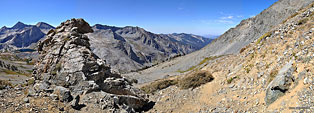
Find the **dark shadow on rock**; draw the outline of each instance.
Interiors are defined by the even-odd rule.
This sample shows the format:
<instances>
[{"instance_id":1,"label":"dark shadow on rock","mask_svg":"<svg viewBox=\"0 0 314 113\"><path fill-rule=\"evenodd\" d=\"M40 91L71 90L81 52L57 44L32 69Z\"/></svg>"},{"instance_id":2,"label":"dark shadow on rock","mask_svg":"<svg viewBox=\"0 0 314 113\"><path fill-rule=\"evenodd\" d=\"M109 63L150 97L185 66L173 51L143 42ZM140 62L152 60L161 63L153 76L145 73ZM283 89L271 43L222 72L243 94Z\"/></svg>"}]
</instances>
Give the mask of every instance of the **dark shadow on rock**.
<instances>
[{"instance_id":1,"label":"dark shadow on rock","mask_svg":"<svg viewBox=\"0 0 314 113\"><path fill-rule=\"evenodd\" d=\"M153 108L155 104L155 102L151 101L145 105L140 109L136 110L136 112L140 112L144 111L145 112Z\"/></svg>"},{"instance_id":2,"label":"dark shadow on rock","mask_svg":"<svg viewBox=\"0 0 314 113\"><path fill-rule=\"evenodd\" d=\"M72 106L73 109L78 110L82 110L80 109L87 106L84 104L80 104L76 106Z\"/></svg>"}]
</instances>

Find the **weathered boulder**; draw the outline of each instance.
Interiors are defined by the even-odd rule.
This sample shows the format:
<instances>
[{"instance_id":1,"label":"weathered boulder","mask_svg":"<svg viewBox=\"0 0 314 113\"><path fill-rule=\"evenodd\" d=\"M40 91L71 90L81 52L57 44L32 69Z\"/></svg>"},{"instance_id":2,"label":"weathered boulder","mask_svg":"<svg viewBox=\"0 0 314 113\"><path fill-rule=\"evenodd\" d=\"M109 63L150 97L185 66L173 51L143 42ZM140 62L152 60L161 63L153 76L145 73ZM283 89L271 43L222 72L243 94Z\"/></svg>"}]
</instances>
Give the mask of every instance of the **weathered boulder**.
<instances>
[{"instance_id":1,"label":"weathered boulder","mask_svg":"<svg viewBox=\"0 0 314 113\"><path fill-rule=\"evenodd\" d=\"M136 110L140 110L148 101L143 93L139 90L132 87L129 81L118 74L112 71L105 61L101 59L92 52L90 48L89 38L83 33L89 33L93 31L87 22L82 19L71 19L64 22L54 30L49 31L46 37L38 46L38 51L40 55L34 70L33 75L38 83L38 89L44 90L41 83L49 84L49 88L54 90L53 93L59 96L60 101L70 104L75 110L80 109L85 106L89 107L94 106L99 106L86 109L102 109L104 108L98 105L99 103L82 101L88 95L95 93L98 95L91 97L97 99L98 99L105 95L112 95L112 101L115 96L119 101L115 103L108 103L104 106L113 106L115 111L119 111L129 109L128 111L132 112Z\"/></svg>"},{"instance_id":2,"label":"weathered boulder","mask_svg":"<svg viewBox=\"0 0 314 113\"><path fill-rule=\"evenodd\" d=\"M71 102L73 100L73 96L71 94L70 90L68 90L68 89L61 86L56 86L54 90L54 94L58 95L59 97L57 98L59 98L61 102Z\"/></svg>"},{"instance_id":3,"label":"weathered boulder","mask_svg":"<svg viewBox=\"0 0 314 113\"><path fill-rule=\"evenodd\" d=\"M271 81L267 87L266 91L266 95L265 99L264 99L267 105L271 104L272 103L278 99L280 97L284 95L286 91L288 91L291 85L295 80L293 75L292 75L295 69L292 64L294 63L290 62L284 66L279 72L277 76Z\"/></svg>"}]
</instances>

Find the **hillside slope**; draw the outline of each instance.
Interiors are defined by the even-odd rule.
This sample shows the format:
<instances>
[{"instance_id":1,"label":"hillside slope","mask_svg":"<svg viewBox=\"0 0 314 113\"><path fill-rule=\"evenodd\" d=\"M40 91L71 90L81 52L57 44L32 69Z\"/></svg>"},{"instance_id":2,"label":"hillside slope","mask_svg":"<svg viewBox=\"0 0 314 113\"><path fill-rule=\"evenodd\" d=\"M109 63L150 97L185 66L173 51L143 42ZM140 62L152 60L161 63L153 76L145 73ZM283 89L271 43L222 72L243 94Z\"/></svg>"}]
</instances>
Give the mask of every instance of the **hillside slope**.
<instances>
[{"instance_id":1,"label":"hillside slope","mask_svg":"<svg viewBox=\"0 0 314 113\"><path fill-rule=\"evenodd\" d=\"M193 69L198 66L202 66L202 61L203 61L212 56L218 56L239 53L240 49L244 47L253 41L259 38L273 27L278 25L284 20L292 15L297 11L303 8L313 2L314 0L280 0L259 14L254 17L244 20L238 25L234 28L232 28L226 32L218 38L214 40L208 45L200 50L187 55L182 57L177 58L169 62L164 63L149 69L142 71L139 73L131 73L124 75L129 77L139 79L140 83L150 82L151 81L162 78L169 75L179 75L183 73L183 72L187 72Z\"/></svg>"},{"instance_id":2,"label":"hillside slope","mask_svg":"<svg viewBox=\"0 0 314 113\"><path fill-rule=\"evenodd\" d=\"M281 24L275 26L262 36L242 49L239 54L227 55L214 59L210 59L204 62L205 66L183 76L172 77L164 80L172 81L168 88L155 92L151 96L151 100L157 101L151 112L199 112L203 113L214 112L271 112L269 113L278 112L286 113L295 112L314 112L313 106L314 96L313 88L314 82L314 60L313 62L314 54L314 2L312 4L296 13L290 17ZM212 75L214 79L208 83L199 83L205 79L204 76L192 76L202 70ZM161 85L155 85L163 81L157 81L152 84L150 84L141 89L155 88L160 89L166 87ZM198 84L202 85L199 87L187 88L181 87ZM189 82L183 78L192 78L193 81Z\"/></svg>"}]
</instances>

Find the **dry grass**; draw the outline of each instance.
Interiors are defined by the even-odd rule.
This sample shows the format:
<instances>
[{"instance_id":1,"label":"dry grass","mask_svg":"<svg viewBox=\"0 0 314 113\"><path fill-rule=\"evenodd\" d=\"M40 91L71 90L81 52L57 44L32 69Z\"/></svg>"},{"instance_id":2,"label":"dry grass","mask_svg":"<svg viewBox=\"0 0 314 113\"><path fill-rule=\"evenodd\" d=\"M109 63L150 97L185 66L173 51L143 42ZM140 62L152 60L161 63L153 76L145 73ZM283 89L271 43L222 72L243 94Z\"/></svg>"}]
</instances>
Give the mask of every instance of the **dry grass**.
<instances>
[{"instance_id":1,"label":"dry grass","mask_svg":"<svg viewBox=\"0 0 314 113\"><path fill-rule=\"evenodd\" d=\"M268 84L277 76L278 72L278 70L277 69L273 69L270 73L270 74L268 78Z\"/></svg>"},{"instance_id":2,"label":"dry grass","mask_svg":"<svg viewBox=\"0 0 314 113\"><path fill-rule=\"evenodd\" d=\"M22 85L23 87L33 85L35 83L35 79L30 79L26 81L28 82Z\"/></svg>"},{"instance_id":3,"label":"dry grass","mask_svg":"<svg viewBox=\"0 0 314 113\"><path fill-rule=\"evenodd\" d=\"M256 42L256 44L259 44L264 38L269 37L272 35L272 32L268 32L266 33L259 38L258 39Z\"/></svg>"},{"instance_id":4,"label":"dry grass","mask_svg":"<svg viewBox=\"0 0 314 113\"><path fill-rule=\"evenodd\" d=\"M16 72L11 70L5 69L2 71L7 74L16 75L21 75L28 76L28 77L32 75L29 73Z\"/></svg>"},{"instance_id":5,"label":"dry grass","mask_svg":"<svg viewBox=\"0 0 314 113\"><path fill-rule=\"evenodd\" d=\"M4 89L6 86L10 86L13 87L13 85L9 82L6 80L0 80L0 90Z\"/></svg>"},{"instance_id":6,"label":"dry grass","mask_svg":"<svg viewBox=\"0 0 314 113\"><path fill-rule=\"evenodd\" d=\"M209 72L205 71L199 71L201 72L196 72L190 75L188 75L185 77L178 79L171 79L173 80L167 79L159 80L151 83L140 88L142 90L147 93L152 93L159 90L164 89L168 87L173 85L177 85L178 87L182 89L195 88L212 81L215 78Z\"/></svg>"},{"instance_id":7,"label":"dry grass","mask_svg":"<svg viewBox=\"0 0 314 113\"><path fill-rule=\"evenodd\" d=\"M295 13L294 14L290 16L286 19L283 21L282 20L282 24L286 23L288 20L294 17L300 13L297 12Z\"/></svg>"},{"instance_id":8,"label":"dry grass","mask_svg":"<svg viewBox=\"0 0 314 113\"><path fill-rule=\"evenodd\" d=\"M212 81L214 78L209 72L205 71L201 71L196 73L195 73L185 77L179 80L177 85L182 89L195 88L201 86L201 85Z\"/></svg>"},{"instance_id":9,"label":"dry grass","mask_svg":"<svg viewBox=\"0 0 314 113\"><path fill-rule=\"evenodd\" d=\"M307 23L305 22L309 21L309 18L304 18L300 20L297 22L297 25L301 25Z\"/></svg>"},{"instance_id":10,"label":"dry grass","mask_svg":"<svg viewBox=\"0 0 314 113\"><path fill-rule=\"evenodd\" d=\"M160 80L156 81L148 85L146 85L142 87L141 86L141 90L142 90L147 93L152 93L159 90L169 87L169 86L177 84L177 81L175 80Z\"/></svg>"},{"instance_id":11,"label":"dry grass","mask_svg":"<svg viewBox=\"0 0 314 113\"><path fill-rule=\"evenodd\" d=\"M237 76L233 77L232 77L228 79L227 78L227 82L228 84L232 83L233 80L239 77Z\"/></svg>"},{"instance_id":12,"label":"dry grass","mask_svg":"<svg viewBox=\"0 0 314 113\"><path fill-rule=\"evenodd\" d=\"M240 53L244 52L246 48L246 47L242 48L241 47Z\"/></svg>"}]
</instances>

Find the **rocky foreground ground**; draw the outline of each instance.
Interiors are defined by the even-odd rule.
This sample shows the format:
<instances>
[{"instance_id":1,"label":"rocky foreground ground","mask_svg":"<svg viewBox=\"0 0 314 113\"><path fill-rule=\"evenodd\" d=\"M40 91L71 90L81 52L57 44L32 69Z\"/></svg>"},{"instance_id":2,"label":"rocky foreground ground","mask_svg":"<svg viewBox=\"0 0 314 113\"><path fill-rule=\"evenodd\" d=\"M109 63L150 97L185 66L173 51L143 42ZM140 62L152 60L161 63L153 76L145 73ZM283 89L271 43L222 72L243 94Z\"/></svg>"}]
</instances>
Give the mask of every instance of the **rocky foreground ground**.
<instances>
[{"instance_id":1,"label":"rocky foreground ground","mask_svg":"<svg viewBox=\"0 0 314 113\"><path fill-rule=\"evenodd\" d=\"M194 88L182 89L180 82L182 80L182 76L163 79L141 88L147 91L151 91L151 89L162 89L151 93L150 100L157 102L150 112L197 112L201 113L216 112L267 112L274 113L305 112L309 113L314 112L314 75L313 77L314 69L314 45L313 47L314 39L313 37L314 33L314 7L311 5L299 11L279 25L274 27L267 33L241 50L240 54L232 55L227 55L214 59L204 59L205 66L196 68L184 76L190 76L196 73L200 70L213 74L214 80ZM160 85L157 83L171 80L179 81L179 83L172 82L172 84L168 84L169 87ZM195 78L190 84L198 83L201 79Z\"/></svg>"}]
</instances>

